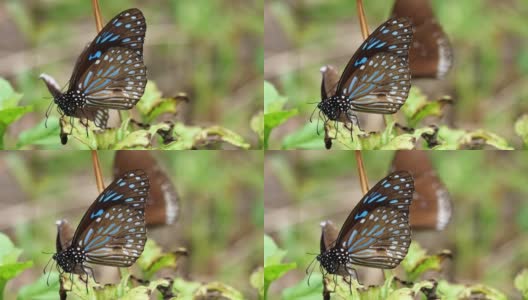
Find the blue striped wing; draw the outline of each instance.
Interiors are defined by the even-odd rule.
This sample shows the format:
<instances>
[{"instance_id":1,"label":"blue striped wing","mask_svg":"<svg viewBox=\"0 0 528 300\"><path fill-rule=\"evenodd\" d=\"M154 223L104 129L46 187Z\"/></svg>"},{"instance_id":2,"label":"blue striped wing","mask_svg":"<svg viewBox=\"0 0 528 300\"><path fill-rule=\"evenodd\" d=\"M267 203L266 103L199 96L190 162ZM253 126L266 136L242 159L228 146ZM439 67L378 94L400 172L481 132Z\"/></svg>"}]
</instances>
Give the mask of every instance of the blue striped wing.
<instances>
[{"instance_id":1,"label":"blue striped wing","mask_svg":"<svg viewBox=\"0 0 528 300\"><path fill-rule=\"evenodd\" d=\"M146 68L141 57L135 51L125 48L111 48L90 66L80 79L76 89L85 95L86 101L86 107L108 108L115 109L130 109L138 102L143 94L147 82L146 73Z\"/></svg>"},{"instance_id":2,"label":"blue striped wing","mask_svg":"<svg viewBox=\"0 0 528 300\"><path fill-rule=\"evenodd\" d=\"M143 46L146 30L146 24L144 16L140 10L133 8L122 12L109 21L89 45L81 54L77 60L70 81L69 90L75 89L81 78L86 71L95 61L103 56L110 48L117 47L130 49L134 52L142 59L143 55Z\"/></svg>"},{"instance_id":3,"label":"blue striped wing","mask_svg":"<svg viewBox=\"0 0 528 300\"><path fill-rule=\"evenodd\" d=\"M336 99L348 99L353 110L373 113L390 114L398 110L407 98L410 86L409 51L412 40L412 25L407 18L394 18L388 20L375 30L359 48L349 62L342 74L336 89Z\"/></svg>"},{"instance_id":4,"label":"blue striped wing","mask_svg":"<svg viewBox=\"0 0 528 300\"><path fill-rule=\"evenodd\" d=\"M363 198L354 209L345 222L338 236L335 246L345 250L348 254L350 259L345 267L352 268L352 264L381 268L395 268L405 256L411 241L409 221L409 206L411 202L414 189L413 178L408 172L399 171L391 174L376 184Z\"/></svg>"},{"instance_id":5,"label":"blue striped wing","mask_svg":"<svg viewBox=\"0 0 528 300\"><path fill-rule=\"evenodd\" d=\"M141 170L136 170L127 172L113 182L103 191L85 214L78 227L71 243L82 249L85 253L87 262L112 266L125 267L132 265L142 252L146 241L145 206L148 196L149 182L145 172Z\"/></svg>"},{"instance_id":6,"label":"blue striped wing","mask_svg":"<svg viewBox=\"0 0 528 300\"><path fill-rule=\"evenodd\" d=\"M375 113L388 114L397 112L407 99L411 84L410 79L409 61L395 55L387 53L381 53L375 55L371 58L354 73L349 84L342 92L346 94L352 109L356 111Z\"/></svg>"}]
</instances>

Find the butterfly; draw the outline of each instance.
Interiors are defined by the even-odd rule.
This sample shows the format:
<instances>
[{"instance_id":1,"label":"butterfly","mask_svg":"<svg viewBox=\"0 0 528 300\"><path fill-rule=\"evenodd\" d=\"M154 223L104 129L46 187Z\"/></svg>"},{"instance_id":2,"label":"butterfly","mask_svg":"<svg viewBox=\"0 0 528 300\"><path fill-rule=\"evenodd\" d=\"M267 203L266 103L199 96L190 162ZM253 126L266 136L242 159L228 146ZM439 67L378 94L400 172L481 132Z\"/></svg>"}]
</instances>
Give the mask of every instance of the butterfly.
<instances>
[{"instance_id":1,"label":"butterfly","mask_svg":"<svg viewBox=\"0 0 528 300\"><path fill-rule=\"evenodd\" d=\"M376 29L362 44L350 60L335 86L330 86L323 76L321 91L322 100L318 103L317 108L323 113L324 123L331 121L347 123L353 122L357 123L357 117L353 111L381 114L392 114L398 111L408 97L411 76L408 62L409 50L412 39L412 24L407 18L393 18L388 20Z\"/></svg>"},{"instance_id":2,"label":"butterfly","mask_svg":"<svg viewBox=\"0 0 528 300\"><path fill-rule=\"evenodd\" d=\"M67 91L63 93L57 83L51 76L44 74L40 75L53 97L61 116L65 115L74 118L86 119L94 122L97 127L104 129L108 127L109 109L125 110L130 109L138 102L144 92L147 80L146 68L143 61L143 46L146 29L145 18L140 10L133 8L122 12L113 18L84 50L78 58L69 82ZM46 117L50 114L48 109Z\"/></svg>"},{"instance_id":3,"label":"butterfly","mask_svg":"<svg viewBox=\"0 0 528 300\"><path fill-rule=\"evenodd\" d=\"M172 181L162 167L151 154L147 151L120 150L115 152L113 172L116 178L121 174L132 169L141 169L145 171L150 181L150 188L149 197L145 207L145 217L147 226L151 227L162 225L169 225L174 223L178 217L180 210L179 200L180 198Z\"/></svg>"},{"instance_id":4,"label":"butterfly","mask_svg":"<svg viewBox=\"0 0 528 300\"><path fill-rule=\"evenodd\" d=\"M320 243L321 252L316 258L326 273L344 276L351 276L355 272L354 265L385 269L395 268L403 259L406 255L411 241L411 231L409 225L409 205L411 204L414 187L413 177L407 172L399 171L390 174L379 182L365 195L351 212L334 240L329 242L328 237L333 238L330 226L326 232L324 225Z\"/></svg>"},{"instance_id":5,"label":"butterfly","mask_svg":"<svg viewBox=\"0 0 528 300\"><path fill-rule=\"evenodd\" d=\"M84 263L89 263L120 267L129 267L136 261L143 251L147 237L144 212L148 197L149 187L149 181L145 172L141 170L134 170L125 173L113 182L102 192L88 209L71 238L71 230L65 221L58 221L58 231L56 243L56 253L51 257L56 262L61 274L65 272L80 275L82 280L87 283L89 272L94 276L93 269ZM81 276L87 275L84 280Z\"/></svg>"},{"instance_id":6,"label":"butterfly","mask_svg":"<svg viewBox=\"0 0 528 300\"><path fill-rule=\"evenodd\" d=\"M415 190L413 196L413 200L410 206L410 224L412 229L439 230L443 230L449 223L452 213L452 202L448 191L436 173L428 156L425 152L416 150L409 150L403 151L396 151L391 167L391 171L406 170L411 173L414 179Z\"/></svg>"},{"instance_id":7,"label":"butterfly","mask_svg":"<svg viewBox=\"0 0 528 300\"><path fill-rule=\"evenodd\" d=\"M453 62L453 51L447 36L438 23L434 16L429 0L396 0L392 12L392 17L406 17L410 19L413 24L414 36L412 44L409 53L410 67L412 76L416 78L443 78L447 74L451 67Z\"/></svg>"}]
</instances>

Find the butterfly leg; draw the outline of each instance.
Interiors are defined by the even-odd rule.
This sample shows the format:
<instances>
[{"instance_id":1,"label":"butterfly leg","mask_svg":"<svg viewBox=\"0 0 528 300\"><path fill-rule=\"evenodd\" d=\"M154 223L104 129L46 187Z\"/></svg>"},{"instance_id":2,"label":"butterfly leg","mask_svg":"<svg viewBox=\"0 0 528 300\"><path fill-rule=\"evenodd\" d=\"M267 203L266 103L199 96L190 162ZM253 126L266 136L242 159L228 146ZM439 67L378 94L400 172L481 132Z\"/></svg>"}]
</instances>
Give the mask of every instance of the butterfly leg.
<instances>
[{"instance_id":1,"label":"butterfly leg","mask_svg":"<svg viewBox=\"0 0 528 300\"><path fill-rule=\"evenodd\" d=\"M83 269L87 276L88 276L88 274L87 270L90 271L90 274L92 278L93 278L95 283L99 283L96 280L93 268L92 268L88 266L83 266L84 269Z\"/></svg>"},{"instance_id":2,"label":"butterfly leg","mask_svg":"<svg viewBox=\"0 0 528 300\"><path fill-rule=\"evenodd\" d=\"M364 131L361 127L359 123L359 119L358 119L357 115L353 114L350 110L347 114L349 120L352 124L352 128L355 124L359 129L360 131Z\"/></svg>"}]
</instances>

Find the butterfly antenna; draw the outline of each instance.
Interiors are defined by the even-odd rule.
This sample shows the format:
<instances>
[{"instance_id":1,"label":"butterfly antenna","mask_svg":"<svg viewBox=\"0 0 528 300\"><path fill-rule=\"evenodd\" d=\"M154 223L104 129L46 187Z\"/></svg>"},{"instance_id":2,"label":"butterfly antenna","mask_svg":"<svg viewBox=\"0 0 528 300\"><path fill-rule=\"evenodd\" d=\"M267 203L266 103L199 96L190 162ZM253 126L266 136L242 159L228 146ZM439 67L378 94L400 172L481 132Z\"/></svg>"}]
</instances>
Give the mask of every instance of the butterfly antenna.
<instances>
[{"instance_id":1,"label":"butterfly antenna","mask_svg":"<svg viewBox=\"0 0 528 300\"><path fill-rule=\"evenodd\" d=\"M50 258L45 266L43 270L43 274L46 274L46 270L53 257L50 257Z\"/></svg>"},{"instance_id":2,"label":"butterfly antenna","mask_svg":"<svg viewBox=\"0 0 528 300\"><path fill-rule=\"evenodd\" d=\"M312 112L309 120L311 121L309 122L312 122L312 118L316 110L317 109L318 109L317 105Z\"/></svg>"},{"instance_id":3,"label":"butterfly antenna","mask_svg":"<svg viewBox=\"0 0 528 300\"><path fill-rule=\"evenodd\" d=\"M312 265L316 259L318 257L314 257L314 258L310 263L306 269L305 272L307 275L309 272L309 270ZM309 252L308 254L310 254Z\"/></svg>"},{"instance_id":4,"label":"butterfly antenna","mask_svg":"<svg viewBox=\"0 0 528 300\"><path fill-rule=\"evenodd\" d=\"M46 129L47 127L47 122L49 117L51 113L51 110L53 106L54 102L54 100L52 100L49 105L46 111L45 116L46 117L45 124Z\"/></svg>"},{"instance_id":5,"label":"butterfly antenna","mask_svg":"<svg viewBox=\"0 0 528 300\"><path fill-rule=\"evenodd\" d=\"M309 270L310 266L314 263L315 259L316 258L314 258L306 270L306 274L308 275L307 283L309 287L310 285L310 279L315 268L315 266L314 264L310 271Z\"/></svg>"},{"instance_id":6,"label":"butterfly antenna","mask_svg":"<svg viewBox=\"0 0 528 300\"><path fill-rule=\"evenodd\" d=\"M316 132L317 130L317 135L320 135L319 128L319 123L321 119L321 110L320 110L318 115L318 119L316 129L317 127Z\"/></svg>"}]
</instances>

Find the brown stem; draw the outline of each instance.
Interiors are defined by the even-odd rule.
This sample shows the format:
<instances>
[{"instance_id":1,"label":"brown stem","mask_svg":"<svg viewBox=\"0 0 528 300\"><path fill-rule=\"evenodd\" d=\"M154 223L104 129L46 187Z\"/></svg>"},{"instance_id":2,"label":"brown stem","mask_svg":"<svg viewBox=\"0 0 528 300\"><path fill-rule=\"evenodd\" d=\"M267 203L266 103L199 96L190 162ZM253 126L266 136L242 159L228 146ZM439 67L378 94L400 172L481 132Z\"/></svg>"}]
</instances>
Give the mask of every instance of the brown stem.
<instances>
[{"instance_id":1,"label":"brown stem","mask_svg":"<svg viewBox=\"0 0 528 300\"><path fill-rule=\"evenodd\" d=\"M369 35L368 27L365 15L364 13L363 4L362 0L357 0L356 2L360 25L363 38L365 41Z\"/></svg>"},{"instance_id":2,"label":"brown stem","mask_svg":"<svg viewBox=\"0 0 528 300\"><path fill-rule=\"evenodd\" d=\"M104 189L104 185L102 177L101 170L99 162L98 155L96 150L92 150L92 159L94 170L96 181L97 186L99 194L100 193L102 193Z\"/></svg>"},{"instance_id":3,"label":"brown stem","mask_svg":"<svg viewBox=\"0 0 528 300\"><path fill-rule=\"evenodd\" d=\"M363 162L360 150L355 150L355 154L360 182L362 193L365 195L368 191L369 190L367 177L365 171Z\"/></svg>"},{"instance_id":4,"label":"brown stem","mask_svg":"<svg viewBox=\"0 0 528 300\"><path fill-rule=\"evenodd\" d=\"M101 15L99 5L98 0L92 0L92 5L95 19L97 32L100 32L102 29L103 28Z\"/></svg>"}]
</instances>

